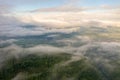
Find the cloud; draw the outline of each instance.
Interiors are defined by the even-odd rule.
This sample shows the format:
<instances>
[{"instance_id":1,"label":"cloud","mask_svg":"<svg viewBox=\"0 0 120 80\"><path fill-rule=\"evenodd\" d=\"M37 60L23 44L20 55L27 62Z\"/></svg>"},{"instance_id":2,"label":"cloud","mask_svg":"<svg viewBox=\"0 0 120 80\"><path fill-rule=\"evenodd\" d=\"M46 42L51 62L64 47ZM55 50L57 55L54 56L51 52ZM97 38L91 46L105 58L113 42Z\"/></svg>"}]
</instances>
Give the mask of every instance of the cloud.
<instances>
[{"instance_id":1,"label":"cloud","mask_svg":"<svg viewBox=\"0 0 120 80\"><path fill-rule=\"evenodd\" d=\"M39 35L44 33L53 32L63 32L67 33L76 31L80 29L82 27L80 26L89 27L93 26L97 27L101 27L104 28L109 26L116 27L120 27L120 22L119 24L120 18L119 20L120 16L118 15L119 11L117 10L113 11L110 11L105 13L103 12L73 12L65 13L67 12L57 13L26 13L18 14L16 13L12 15L0 15L0 36L18 36L35 35ZM23 26L30 26L33 25L33 27L31 28L26 28Z\"/></svg>"},{"instance_id":2,"label":"cloud","mask_svg":"<svg viewBox=\"0 0 120 80\"><path fill-rule=\"evenodd\" d=\"M0 36L19 36L36 35L40 35L45 33L54 32L60 32L69 33L78 31L82 27L89 27L93 26L97 27L106 28L109 26L116 27L120 27L119 18L120 16L118 14L119 12L110 11L109 13L97 12L81 12L73 13L75 12L65 13L66 12L60 13L46 13L48 14L40 13L31 13L17 14L13 15L15 16L1 15L0 18ZM25 27L23 26L32 26L32 28Z\"/></svg>"},{"instance_id":3,"label":"cloud","mask_svg":"<svg viewBox=\"0 0 120 80\"><path fill-rule=\"evenodd\" d=\"M120 9L120 6L118 5L113 6L105 4L98 7L101 9L109 10L114 9Z\"/></svg>"},{"instance_id":4,"label":"cloud","mask_svg":"<svg viewBox=\"0 0 120 80\"><path fill-rule=\"evenodd\" d=\"M64 49L55 47L48 45L38 45L33 47L27 48L23 48L17 45L13 44L9 46L4 48L0 48L0 68L3 64L4 66L4 61L10 60L9 59L14 57L14 58L18 59L27 55L32 54L39 55L50 54L48 55L55 54L66 53L66 51Z\"/></svg>"},{"instance_id":5,"label":"cloud","mask_svg":"<svg viewBox=\"0 0 120 80\"><path fill-rule=\"evenodd\" d=\"M36 25L37 23L43 25L43 26L47 26L51 28L59 28L70 27L71 25L71 27L75 26L73 27L80 26L92 26L90 25L94 26L92 25L97 26L104 26L102 27L107 26L120 26L119 19L120 16L117 14L113 12L114 13L111 13L112 11L107 12L106 10L106 13L105 13L101 11L99 12L88 12L84 11L86 12L73 12L65 13L67 12L58 13L60 12L56 13L46 13L48 14L40 13L29 13L29 17L27 13L27 16L25 15L20 16L20 18L19 19L24 22L31 23L31 22L35 22Z\"/></svg>"},{"instance_id":6,"label":"cloud","mask_svg":"<svg viewBox=\"0 0 120 80\"><path fill-rule=\"evenodd\" d=\"M0 15L5 14L6 14L10 13L10 9L13 7L9 5L4 5L0 4Z\"/></svg>"},{"instance_id":7,"label":"cloud","mask_svg":"<svg viewBox=\"0 0 120 80\"><path fill-rule=\"evenodd\" d=\"M12 13L11 10L12 7L6 3L10 1L6 1L0 0L4 2L2 3L4 4L0 5L0 36L19 36L34 35L38 35L50 32L63 32L67 33L72 32L79 30L81 26L88 27L94 26L101 27L107 27L109 26L120 27L120 17L119 13L120 13L119 7L114 7L106 5L101 6L97 8L93 7L75 6L80 0L70 0L72 1L66 0L64 2L64 4L57 7L47 8L42 8L35 10L34 9L35 13L31 12L27 11L29 12ZM29 29L24 27L25 26L30 26L28 25L33 25L32 30L30 27ZM21 1L16 0L15 2L23 2L23 0ZM26 3L29 0L25 0ZM31 3L34 0L30 0ZM97 11L93 10L95 9L99 11ZM39 0L42 1L44 0ZM47 13L50 12L52 13ZM47 1L49 0L45 0ZM92 10L94 11L91 11Z\"/></svg>"},{"instance_id":8,"label":"cloud","mask_svg":"<svg viewBox=\"0 0 120 80\"><path fill-rule=\"evenodd\" d=\"M68 39L61 39L62 41L62 43L74 43L72 44L77 43L78 45L78 41L80 43L84 43L85 41L85 44L77 46L73 45L67 46L69 45L67 45L63 47L55 47L51 45L45 44L47 45L41 45L43 44L33 46L33 47L24 48L14 44L4 48L0 48L0 64L1 64L6 60L12 57L15 57L17 59L29 54L34 54L38 55L47 54L51 54L68 53L74 55L73 57L77 58L84 57L91 61L95 62L96 63L103 63L102 66L105 66L110 68L111 64L109 62L113 60L118 60L120 56L119 51L120 53L119 47L120 49L120 43L118 42L97 42L93 41L90 37L86 36L81 36L77 35L73 37ZM8 40L5 42L10 42L10 43L14 41L15 40ZM76 60L76 59L72 59L75 60ZM60 43L59 41L58 43Z\"/></svg>"},{"instance_id":9,"label":"cloud","mask_svg":"<svg viewBox=\"0 0 120 80\"><path fill-rule=\"evenodd\" d=\"M78 12L83 11L87 8L81 7L76 7L74 6L69 5L65 6L61 6L49 8L44 8L31 11L32 12Z\"/></svg>"},{"instance_id":10,"label":"cloud","mask_svg":"<svg viewBox=\"0 0 120 80\"><path fill-rule=\"evenodd\" d=\"M25 49L27 50L27 51L34 54L35 53L42 54L40 53L45 54L58 54L56 53L60 54L58 53L64 53L66 51L64 49L51 46L47 45L40 45L33 47Z\"/></svg>"},{"instance_id":11,"label":"cloud","mask_svg":"<svg viewBox=\"0 0 120 80\"><path fill-rule=\"evenodd\" d=\"M13 39L9 39L7 40L0 40L0 45L8 43L8 44L12 44L14 42L18 40Z\"/></svg>"},{"instance_id":12,"label":"cloud","mask_svg":"<svg viewBox=\"0 0 120 80\"><path fill-rule=\"evenodd\" d=\"M81 1L82 0L65 0L63 4L59 6L47 8L42 8L31 11L32 12L79 12L87 9L84 7L80 7L76 6L77 3Z\"/></svg>"},{"instance_id":13,"label":"cloud","mask_svg":"<svg viewBox=\"0 0 120 80\"><path fill-rule=\"evenodd\" d=\"M18 34L24 31L25 30L19 27L20 26L24 25L24 23L23 23L15 18L15 17L10 16L0 15L0 36L9 36L7 35L11 36L13 34Z\"/></svg>"}]
</instances>

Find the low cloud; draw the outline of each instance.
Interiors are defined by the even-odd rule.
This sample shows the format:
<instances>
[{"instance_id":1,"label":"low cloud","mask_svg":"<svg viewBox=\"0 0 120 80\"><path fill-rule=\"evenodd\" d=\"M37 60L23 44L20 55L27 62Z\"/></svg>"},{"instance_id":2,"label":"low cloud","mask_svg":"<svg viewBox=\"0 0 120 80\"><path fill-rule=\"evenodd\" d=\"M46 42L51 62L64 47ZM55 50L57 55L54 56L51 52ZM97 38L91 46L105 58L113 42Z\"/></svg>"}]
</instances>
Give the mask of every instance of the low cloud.
<instances>
[{"instance_id":1,"label":"low cloud","mask_svg":"<svg viewBox=\"0 0 120 80\"><path fill-rule=\"evenodd\" d=\"M58 54L56 53L60 54L58 53L64 53L66 51L64 49L51 46L45 45L40 45L30 48L25 49L31 53L39 53L46 54L44 53L49 54Z\"/></svg>"},{"instance_id":2,"label":"low cloud","mask_svg":"<svg viewBox=\"0 0 120 80\"><path fill-rule=\"evenodd\" d=\"M81 37L76 37L77 40L78 38L83 39L81 40L83 41L79 40L79 43L86 42L86 44L78 46L77 47L73 45L69 46L68 45L63 47L55 47L51 45L41 45L43 44L39 45L36 45L32 47L24 48L14 44L4 48L0 48L0 64L5 63L3 62L9 59L9 58L14 57L17 59L18 59L26 55L31 54L39 55L46 54L50 54L48 55L52 54L67 53L71 54L75 56L81 57L85 57L86 58L91 60L89 61L92 61L96 63L100 63L102 62L104 66L111 68L111 63L109 63L113 60L119 60L120 54L119 55L120 51L119 49L120 47L120 43L118 42L92 42L91 39L86 36L79 36ZM70 40L74 43L76 43L76 41L74 40ZM63 39L63 42L65 42L67 41ZM116 64L115 66L117 66Z\"/></svg>"},{"instance_id":3,"label":"low cloud","mask_svg":"<svg viewBox=\"0 0 120 80\"><path fill-rule=\"evenodd\" d=\"M51 55L49 54L55 54L66 53L65 49L59 48L53 46L47 45L39 45L32 47L27 48L23 48L17 45L13 44L7 47L1 48L0 49L0 64L6 60L7 60L12 57L16 57L14 58L18 59L26 55L31 54L40 55L47 54Z\"/></svg>"}]
</instances>

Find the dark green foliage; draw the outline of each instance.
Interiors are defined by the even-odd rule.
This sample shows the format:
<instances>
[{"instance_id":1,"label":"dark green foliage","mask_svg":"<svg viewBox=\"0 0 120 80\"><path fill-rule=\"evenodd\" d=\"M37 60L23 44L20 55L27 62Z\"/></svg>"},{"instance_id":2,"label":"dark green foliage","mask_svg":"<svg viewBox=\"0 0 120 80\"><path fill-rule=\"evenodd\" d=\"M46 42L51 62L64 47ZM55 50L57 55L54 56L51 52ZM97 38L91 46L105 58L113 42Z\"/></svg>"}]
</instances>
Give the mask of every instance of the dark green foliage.
<instances>
[{"instance_id":1,"label":"dark green foliage","mask_svg":"<svg viewBox=\"0 0 120 80\"><path fill-rule=\"evenodd\" d=\"M70 55L64 54L59 54L61 55L57 54L59 55L44 55L40 56L36 55L28 55L22 58L18 59L13 58L8 61L5 66L1 69L0 74L0 80L11 80L12 77L13 79L14 75L15 77L17 73L22 72L27 72L29 74L37 73L41 73L41 75L39 77L41 76L42 79L44 77L45 79L45 74L46 76L49 72L49 69L57 63L61 62L62 61L70 59Z\"/></svg>"},{"instance_id":2,"label":"dark green foliage","mask_svg":"<svg viewBox=\"0 0 120 80\"><path fill-rule=\"evenodd\" d=\"M99 71L97 71L94 67L92 68L88 68L84 70L83 70L79 73L78 80L102 80L102 77Z\"/></svg>"},{"instance_id":3,"label":"dark green foliage","mask_svg":"<svg viewBox=\"0 0 120 80\"><path fill-rule=\"evenodd\" d=\"M67 64L63 65L65 61L70 60L71 56L71 55L63 53L63 54L45 55L36 55L30 54L32 55L27 55L18 59L14 58L9 59L1 69L0 72L0 80L10 80L16 76L17 74L21 72L26 74L23 80L120 80L120 70L117 66L116 68L113 72L109 73L109 76L105 77L105 75L103 74L101 69L97 68L97 66L92 64L92 62L85 58L79 59L81 60L71 62ZM106 74L108 74L107 72Z\"/></svg>"},{"instance_id":4,"label":"dark green foliage","mask_svg":"<svg viewBox=\"0 0 120 80\"><path fill-rule=\"evenodd\" d=\"M62 80L68 80L72 78L74 79L72 80L102 80L101 74L100 73L94 66L90 65L87 65L90 63L87 63L85 59L80 60L75 62L73 62L66 66L62 67L60 67L62 68L58 70L58 72L56 80L59 80L57 79Z\"/></svg>"}]
</instances>

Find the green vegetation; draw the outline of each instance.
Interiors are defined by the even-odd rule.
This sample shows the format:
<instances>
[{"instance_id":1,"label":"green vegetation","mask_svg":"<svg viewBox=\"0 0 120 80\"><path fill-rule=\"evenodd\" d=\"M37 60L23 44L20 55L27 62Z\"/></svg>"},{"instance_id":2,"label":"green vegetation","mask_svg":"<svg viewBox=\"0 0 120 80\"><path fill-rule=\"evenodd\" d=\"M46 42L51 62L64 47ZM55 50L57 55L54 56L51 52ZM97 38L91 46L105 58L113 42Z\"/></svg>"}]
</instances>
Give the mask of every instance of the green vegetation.
<instances>
[{"instance_id":1,"label":"green vegetation","mask_svg":"<svg viewBox=\"0 0 120 80\"><path fill-rule=\"evenodd\" d=\"M78 80L102 80L102 76L98 70L93 66L89 63L88 63L86 59L81 59L81 60L73 62L70 63L70 64L60 68L61 69L58 69L57 73L58 71L58 73L55 79L53 80L59 80L57 79L62 80L71 80L69 79Z\"/></svg>"},{"instance_id":2,"label":"green vegetation","mask_svg":"<svg viewBox=\"0 0 120 80\"><path fill-rule=\"evenodd\" d=\"M62 54L58 55L44 55L40 56L34 55L28 55L24 57L17 60L18 59L13 58L8 61L5 66L3 66L0 72L0 80L10 80L17 75L17 73L21 72L25 72L29 74L29 75L32 74L38 73L40 74L39 76L40 80L45 80L47 75L48 75L50 71L50 67L51 69L55 64L60 62L63 61L70 59L70 55L66 54ZM36 78L34 79L34 76L33 79L31 78L27 80L39 80Z\"/></svg>"},{"instance_id":3,"label":"green vegetation","mask_svg":"<svg viewBox=\"0 0 120 80\"><path fill-rule=\"evenodd\" d=\"M71 62L67 64L63 64L66 62L71 59L71 57L72 55L64 53L63 54L61 53L62 54L41 55L37 55L33 54L27 55L18 59L14 58L12 58L5 62L5 64L0 70L0 80L10 80L16 77L19 73L23 73L24 75L22 80L119 80L120 78L120 70L119 68L115 68L117 69L112 72L108 74L110 75L106 77L104 74L103 74L101 69L98 69L98 67L94 65L93 64L92 62L85 58L81 58L80 60Z\"/></svg>"}]
</instances>

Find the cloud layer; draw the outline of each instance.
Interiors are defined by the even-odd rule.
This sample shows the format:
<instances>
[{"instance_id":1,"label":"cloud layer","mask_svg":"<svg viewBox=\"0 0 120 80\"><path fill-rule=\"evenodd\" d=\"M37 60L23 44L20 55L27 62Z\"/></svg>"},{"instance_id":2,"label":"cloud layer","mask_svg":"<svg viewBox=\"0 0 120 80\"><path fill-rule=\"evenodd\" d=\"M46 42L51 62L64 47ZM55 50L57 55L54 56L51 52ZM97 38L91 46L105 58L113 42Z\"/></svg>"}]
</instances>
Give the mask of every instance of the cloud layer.
<instances>
[{"instance_id":1,"label":"cloud layer","mask_svg":"<svg viewBox=\"0 0 120 80\"><path fill-rule=\"evenodd\" d=\"M106 27L110 26L115 27L120 27L120 14L119 16L120 10L120 6L105 5L105 4L94 7L95 6L84 6L76 5L80 2L83 2L79 0L70 0L72 1L67 0L63 1L61 5L50 7L37 8L33 10L27 10L23 12L23 11L17 12L17 11L13 9L18 7L17 6L13 4L23 3L23 0L20 1L16 0L13 2L0 0L0 2L3 2L0 5L0 36L19 36L34 35L38 35L51 32L63 32L67 33L76 31L80 29L82 27L80 26L89 27L93 26L98 27ZM38 0L41 2L49 2L48 0L42 1L44 0ZM29 0L30 4L31 4L35 1L31 0ZM32 28L28 27L26 29L26 26L32 26ZM28 0L25 0L25 2L28 2Z\"/></svg>"}]
</instances>

